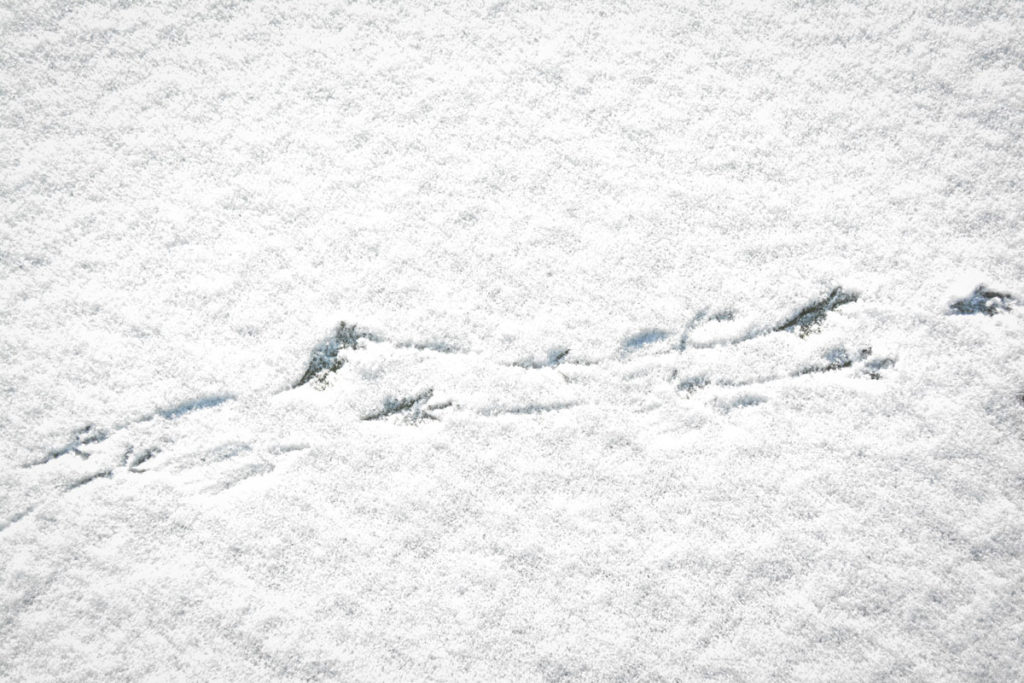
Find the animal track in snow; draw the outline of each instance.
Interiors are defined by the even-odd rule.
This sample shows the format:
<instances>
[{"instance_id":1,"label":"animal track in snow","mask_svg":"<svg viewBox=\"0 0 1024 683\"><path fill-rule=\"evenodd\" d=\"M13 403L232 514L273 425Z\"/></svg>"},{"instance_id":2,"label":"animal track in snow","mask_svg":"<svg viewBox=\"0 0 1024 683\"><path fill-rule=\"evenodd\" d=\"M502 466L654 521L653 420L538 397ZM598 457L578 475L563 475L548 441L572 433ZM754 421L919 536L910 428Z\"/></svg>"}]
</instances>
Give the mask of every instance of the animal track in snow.
<instances>
[{"instance_id":1,"label":"animal track in snow","mask_svg":"<svg viewBox=\"0 0 1024 683\"><path fill-rule=\"evenodd\" d=\"M338 324L331 335L313 347L305 370L291 386L295 390L307 385L325 391L353 354L373 347L379 357L377 362L386 366L396 354L460 354L473 361L476 374L497 372L497 362L444 343L430 342L389 341L382 335L343 321ZM691 351L735 345L771 334L794 331L802 338L820 329L828 316L842 306L857 300L858 296L837 286L824 296L808 304L772 327L748 330L734 337L693 344L690 336L705 324L733 321L736 314L730 309L705 309L694 315L678 334L678 341L668 353L684 359ZM856 366L859 374L876 380L895 363L891 358L871 357L870 348L850 355L841 347L829 350L822 359L796 371L782 372L743 380L715 377L709 372L690 369L684 374L674 367L671 376L685 376L675 384L678 391L689 396L714 387L742 387L815 373L831 372ZM621 346L626 358L583 359L571 357L568 346L553 346L542 356L512 362L513 369L548 372L563 367L595 366L613 383L618 373L624 382L631 372L629 358L669 340L673 335L663 328L648 328L626 338ZM143 417L102 428L90 423L76 430L64 445L49 451L40 459L24 466L40 466L73 453L88 460L90 449L133 425L156 420L173 421L195 412L219 406L235 398L229 395L201 396L155 411ZM437 410L464 407L456 397L430 405L434 388L403 396L400 392L382 398L379 407L360 416L365 422L394 417L407 425L438 419ZM501 398L473 409L481 415L517 414L525 415L562 410L587 402L585 396L569 396L555 392L535 392L521 401L507 400L509 391L496 389ZM147 470L143 467L160 452L155 446L130 444L123 456L123 467L134 474ZM988 311L1002 308L1011 297L979 288L964 307ZM493 386L515 385L514 378L496 377ZM558 372L562 384L584 381Z\"/></svg>"},{"instance_id":2,"label":"animal track in snow","mask_svg":"<svg viewBox=\"0 0 1024 683\"><path fill-rule=\"evenodd\" d=\"M450 402L427 407L426 403L433 395L433 389L428 389L415 395L402 398L386 397L381 408L360 418L364 421L373 421L392 416L401 416L404 422L415 423L424 420L437 420L438 418L429 411L449 406Z\"/></svg>"},{"instance_id":3,"label":"animal track in snow","mask_svg":"<svg viewBox=\"0 0 1024 683\"><path fill-rule=\"evenodd\" d=\"M774 328L777 331L796 331L802 337L819 330L825 318L839 307L857 301L859 297L855 294L844 290L840 287L835 287L827 296L804 307L792 317Z\"/></svg>"},{"instance_id":4,"label":"animal track in snow","mask_svg":"<svg viewBox=\"0 0 1024 683\"><path fill-rule=\"evenodd\" d=\"M359 329L342 321L338 325L332 335L315 346L311 352L307 368L301 377L292 387L297 388L313 381L316 386L323 388L329 375L336 372L344 366L347 360L345 356L339 354L345 350L358 350L361 340L376 340L375 336L364 330Z\"/></svg>"},{"instance_id":5,"label":"animal track in snow","mask_svg":"<svg viewBox=\"0 0 1024 683\"><path fill-rule=\"evenodd\" d=\"M78 488L96 480L103 478L109 478L113 476L113 470L104 470L87 476L70 484L65 487L65 491L69 491Z\"/></svg>"},{"instance_id":6,"label":"animal track in snow","mask_svg":"<svg viewBox=\"0 0 1024 683\"><path fill-rule=\"evenodd\" d=\"M364 422L390 418L406 425L439 419L435 407L428 404L435 390L450 398L444 405L484 416L539 414L594 403L593 392L600 384L602 395L621 393L623 400L643 401L644 383L654 390L647 377L659 363L670 375L678 391L688 398L716 388L735 389L848 369L851 376L878 380L895 362L893 358L873 356L870 346L833 343L815 358L799 362L799 354L814 353L811 341L779 344L791 355L790 366L767 367L747 377L729 376L729 355L737 355L732 367L742 370L756 347L744 343L778 334L793 333L801 340L821 331L830 315L858 299L858 294L836 287L785 316L775 325L749 327L724 337L700 339L699 333L706 325L732 323L738 317L731 308L707 308L696 313L676 335L661 327L646 328L623 339L616 354L601 358L576 357L566 345L553 345L546 352L505 364L497 359L444 345L389 341L388 336L342 322L333 337L314 348L308 368L294 388L313 382L315 389L333 388L354 397L356 412ZM366 400L358 400L360 394L377 394L376 407L368 408ZM449 362L435 355L416 355L417 350L437 354L462 354ZM717 353L713 364L700 369L708 353ZM427 385L433 388L405 393L402 388ZM535 374L511 375L501 367ZM730 352L729 347L743 344L744 351ZM760 401L737 402L736 406L757 405ZM393 388L391 393L379 394L385 384Z\"/></svg>"},{"instance_id":7,"label":"animal track in snow","mask_svg":"<svg viewBox=\"0 0 1024 683\"><path fill-rule=\"evenodd\" d=\"M981 313L990 316L1009 311L1015 301L1014 297L1007 293L994 291L983 285L979 285L970 295L951 304L950 309L953 314L962 315L968 315Z\"/></svg>"},{"instance_id":8,"label":"animal track in snow","mask_svg":"<svg viewBox=\"0 0 1024 683\"><path fill-rule=\"evenodd\" d=\"M22 465L21 469L31 469L39 474L39 480L50 493L27 509L0 523L0 531L25 518L48 499L82 489L95 482L112 479L121 471L133 476L149 471L144 465L152 461L162 451L155 443L165 440L167 432L175 428L181 420L205 411L229 404L236 397L222 394L200 396L154 410L141 416L102 427L89 423L73 431L70 438L64 445L46 451L42 457Z\"/></svg>"},{"instance_id":9,"label":"animal track in snow","mask_svg":"<svg viewBox=\"0 0 1024 683\"><path fill-rule=\"evenodd\" d=\"M683 330L678 348L684 351L690 348L709 348L737 344L779 332L796 332L801 339L820 331L827 317L839 307L858 301L859 296L840 287L835 287L826 295L809 303L774 326L750 328L735 336L704 342L693 342L692 334L708 323L730 321L734 320L735 312L730 309L709 313L707 308L698 312L690 321Z\"/></svg>"},{"instance_id":10,"label":"animal track in snow","mask_svg":"<svg viewBox=\"0 0 1024 683\"><path fill-rule=\"evenodd\" d=\"M530 369L538 369L556 366L563 362L570 353L570 349L566 347L554 347L548 351L543 359L529 358L522 359L513 363L513 366Z\"/></svg>"},{"instance_id":11,"label":"animal track in snow","mask_svg":"<svg viewBox=\"0 0 1024 683\"><path fill-rule=\"evenodd\" d=\"M836 376L875 381L883 379L896 365L895 357L876 354L869 345L844 342L825 328L830 318L859 296L838 286L770 325L742 327L733 309L709 307L695 313L676 333L662 327L648 327L628 336L606 357L575 356L566 345L554 345L539 355L512 362L436 341L395 340L344 321L311 350L305 369L286 391L330 391L327 401L348 401L353 419L415 425L440 419L448 411L488 418L505 417L523 419L597 404L609 409L649 410L652 404L672 411L692 401L722 413L754 408L772 399L761 387L787 382L798 388L811 376ZM58 491L71 492L124 472L134 475L163 468L161 444L174 444L166 435L178 421L220 406L230 411L234 395L199 396L113 425L86 424L72 432L66 442L22 467L36 468L60 463ZM210 490L223 491L248 478L273 471L273 462L227 443L223 453L215 447L197 460L200 464L239 459L239 464L216 471ZM1015 297L979 285L970 296L951 304L949 313L994 315L1010 311ZM118 455L97 461L91 472L81 470L94 455L118 448ZM0 532L33 512L34 506L0 522ZM725 330L725 335L707 334L710 329Z\"/></svg>"},{"instance_id":12,"label":"animal track in snow","mask_svg":"<svg viewBox=\"0 0 1024 683\"><path fill-rule=\"evenodd\" d=\"M638 332L626 338L622 343L622 348L627 351L635 350L656 342L662 341L672 335L669 331L657 328L649 328Z\"/></svg>"},{"instance_id":13,"label":"animal track in snow","mask_svg":"<svg viewBox=\"0 0 1024 683\"><path fill-rule=\"evenodd\" d=\"M85 461L92 455L86 447L98 445L111 438L116 434L133 426L153 421L158 418L168 421L172 421L194 412L218 406L234 399L234 395L214 395L212 396L202 396L184 401L166 408L158 409L141 417L116 424L107 429L101 429L90 423L74 431L71 440L61 447L49 450L41 459L23 465L22 467L39 467L73 452Z\"/></svg>"}]
</instances>

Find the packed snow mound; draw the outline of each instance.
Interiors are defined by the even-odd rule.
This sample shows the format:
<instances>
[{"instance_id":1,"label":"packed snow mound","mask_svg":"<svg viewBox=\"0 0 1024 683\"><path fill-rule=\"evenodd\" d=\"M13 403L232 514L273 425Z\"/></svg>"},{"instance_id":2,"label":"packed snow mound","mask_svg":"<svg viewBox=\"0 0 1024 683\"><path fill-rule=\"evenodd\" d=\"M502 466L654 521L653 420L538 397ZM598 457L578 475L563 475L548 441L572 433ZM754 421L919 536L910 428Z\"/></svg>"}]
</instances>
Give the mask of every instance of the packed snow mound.
<instances>
[{"instance_id":1,"label":"packed snow mound","mask_svg":"<svg viewBox=\"0 0 1024 683\"><path fill-rule=\"evenodd\" d=\"M511 1L443 4L214 2L201 7L14 0L0 9L0 680L1020 680L1024 613L1024 229L1023 3L955 1L927 6L877 2L569 5Z\"/></svg>"}]
</instances>

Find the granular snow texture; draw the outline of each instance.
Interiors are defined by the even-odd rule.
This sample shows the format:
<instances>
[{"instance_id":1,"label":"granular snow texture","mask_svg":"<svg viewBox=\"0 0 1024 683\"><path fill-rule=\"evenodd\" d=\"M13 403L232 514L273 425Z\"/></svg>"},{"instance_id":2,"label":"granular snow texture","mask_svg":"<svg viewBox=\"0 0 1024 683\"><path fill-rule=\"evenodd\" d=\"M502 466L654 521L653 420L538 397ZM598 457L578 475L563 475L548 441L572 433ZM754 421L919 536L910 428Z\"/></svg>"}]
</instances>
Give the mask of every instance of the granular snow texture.
<instances>
[{"instance_id":1,"label":"granular snow texture","mask_svg":"<svg viewBox=\"0 0 1024 683\"><path fill-rule=\"evenodd\" d=\"M738 680L1024 680L1024 2L893 2L347 3L214 0L208 3L5 1L0 16L0 680Z\"/></svg>"}]
</instances>

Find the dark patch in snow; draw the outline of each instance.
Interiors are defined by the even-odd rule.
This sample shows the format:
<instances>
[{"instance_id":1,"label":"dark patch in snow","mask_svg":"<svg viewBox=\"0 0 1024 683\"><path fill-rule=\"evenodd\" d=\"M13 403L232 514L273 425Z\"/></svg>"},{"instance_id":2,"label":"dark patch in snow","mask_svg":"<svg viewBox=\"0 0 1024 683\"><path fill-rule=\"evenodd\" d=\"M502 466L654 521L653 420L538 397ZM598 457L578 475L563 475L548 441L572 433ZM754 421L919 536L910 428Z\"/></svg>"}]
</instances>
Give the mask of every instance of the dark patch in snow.
<instances>
[{"instance_id":1,"label":"dark patch in snow","mask_svg":"<svg viewBox=\"0 0 1024 683\"><path fill-rule=\"evenodd\" d=\"M723 309L712 314L707 318L711 321L723 322L727 321L731 321L735 319L735 312L731 309Z\"/></svg>"},{"instance_id":2,"label":"dark patch in snow","mask_svg":"<svg viewBox=\"0 0 1024 683\"><path fill-rule=\"evenodd\" d=\"M528 405L494 409L481 411L482 414L492 416L506 414L535 414L563 410L576 407L580 404L573 402L558 402L560 403L542 404L530 404Z\"/></svg>"},{"instance_id":3,"label":"dark patch in snow","mask_svg":"<svg viewBox=\"0 0 1024 683\"><path fill-rule=\"evenodd\" d=\"M529 369L539 369L543 368L554 367L561 363L570 353L570 349L565 347L556 347L548 351L546 358L543 360L537 360L532 358L524 359L514 362L513 366Z\"/></svg>"},{"instance_id":4,"label":"dark patch in snow","mask_svg":"<svg viewBox=\"0 0 1024 683\"><path fill-rule=\"evenodd\" d=\"M389 397L384 400L382 408L361 418L365 421L379 420L394 415L402 414L406 422L417 422L427 419L434 420L438 419L423 405L433 396L433 389L428 389L416 395L402 398Z\"/></svg>"},{"instance_id":5,"label":"dark patch in snow","mask_svg":"<svg viewBox=\"0 0 1024 683\"><path fill-rule=\"evenodd\" d=\"M863 371L867 374L870 379L876 380L882 379L881 371L895 366L895 359L886 357L877 358L869 359L864 365Z\"/></svg>"},{"instance_id":6,"label":"dark patch in snow","mask_svg":"<svg viewBox=\"0 0 1024 683\"><path fill-rule=\"evenodd\" d=\"M767 402L768 398L755 394L746 393L727 399L715 399L715 405L724 412L729 412L732 410L739 408L753 407Z\"/></svg>"},{"instance_id":7,"label":"dark patch in snow","mask_svg":"<svg viewBox=\"0 0 1024 683\"><path fill-rule=\"evenodd\" d=\"M28 516L36 508L31 507L10 517L4 522L0 523L0 532L1 532Z\"/></svg>"},{"instance_id":8,"label":"dark patch in snow","mask_svg":"<svg viewBox=\"0 0 1024 683\"><path fill-rule=\"evenodd\" d=\"M979 285L968 297L954 302L949 306L953 315L968 315L981 313L990 316L1009 311L1015 299L1011 294L1000 292L989 289L983 285Z\"/></svg>"},{"instance_id":9,"label":"dark patch in snow","mask_svg":"<svg viewBox=\"0 0 1024 683\"><path fill-rule=\"evenodd\" d=\"M418 350L424 350L447 354L454 354L467 353L464 349L454 346L444 342L437 342L430 341L426 342L398 342L394 344L398 348L412 348Z\"/></svg>"},{"instance_id":10,"label":"dark patch in snow","mask_svg":"<svg viewBox=\"0 0 1024 683\"><path fill-rule=\"evenodd\" d=\"M852 358L846 348L842 347L838 347L826 351L823 356L824 364L818 364L798 371L792 376L799 376L814 373L819 373L828 372L851 367L854 363L866 359L871 353L871 348L869 347L858 350L856 358Z\"/></svg>"},{"instance_id":11,"label":"dark patch in snow","mask_svg":"<svg viewBox=\"0 0 1024 683\"><path fill-rule=\"evenodd\" d=\"M132 460L129 465L129 470L136 473L146 471L139 469L139 466L153 458L160 450L156 448L148 448Z\"/></svg>"},{"instance_id":12,"label":"dark patch in snow","mask_svg":"<svg viewBox=\"0 0 1024 683\"><path fill-rule=\"evenodd\" d=\"M223 395L203 396L185 401L153 412L138 419L117 424L111 429L115 432L131 425L150 421L158 417L170 420L174 420L193 412L214 407L235 399L234 395L225 394ZM22 465L22 467L33 467L45 464L69 453L75 453L83 459L88 459L89 453L80 449L84 446L99 443L109 438L112 433L101 429L90 423L74 432L72 440L62 447L50 451L40 460Z\"/></svg>"},{"instance_id":13,"label":"dark patch in snow","mask_svg":"<svg viewBox=\"0 0 1024 683\"><path fill-rule=\"evenodd\" d=\"M836 287L825 297L806 306L789 319L775 327L773 331L798 331L799 336L804 337L818 330L828 314L840 306L854 302L858 300L858 296L844 290L840 287Z\"/></svg>"},{"instance_id":14,"label":"dark patch in snow","mask_svg":"<svg viewBox=\"0 0 1024 683\"><path fill-rule=\"evenodd\" d=\"M689 335L696 329L707 322L725 322L735 320L735 312L731 309L722 309L709 314L709 309L705 308L697 312L684 328L677 348L681 351L685 350L690 346ZM750 336L744 336L740 338L723 342L716 342L709 344L692 345L695 348L708 348L725 344L742 342L747 340Z\"/></svg>"},{"instance_id":15,"label":"dark patch in snow","mask_svg":"<svg viewBox=\"0 0 1024 683\"><path fill-rule=\"evenodd\" d=\"M626 338L622 343L622 348L627 351L634 350L655 342L661 341L669 336L669 332L661 329L653 328L649 328L636 333Z\"/></svg>"},{"instance_id":16,"label":"dark patch in snow","mask_svg":"<svg viewBox=\"0 0 1024 683\"><path fill-rule=\"evenodd\" d=\"M220 444L202 456L202 462L219 462L240 456L252 450L252 446L246 442L238 441L231 441Z\"/></svg>"},{"instance_id":17,"label":"dark patch in snow","mask_svg":"<svg viewBox=\"0 0 1024 683\"><path fill-rule=\"evenodd\" d=\"M687 378L681 381L676 385L676 389L689 395L693 394L697 391L710 385L710 381L706 376L700 375Z\"/></svg>"},{"instance_id":18,"label":"dark patch in snow","mask_svg":"<svg viewBox=\"0 0 1024 683\"><path fill-rule=\"evenodd\" d=\"M331 337L319 343L311 352L309 362L303 375L293 386L293 389L311 382L322 388L325 384L328 376L343 367L346 362L346 358L339 354L344 350L357 350L361 339L377 341L377 337L367 331L358 329L355 325L349 325L344 322L340 322Z\"/></svg>"},{"instance_id":19,"label":"dark patch in snow","mask_svg":"<svg viewBox=\"0 0 1024 683\"><path fill-rule=\"evenodd\" d=\"M204 396L187 400L173 406L155 411L152 416L148 416L138 421L142 422L156 417L161 417L169 420L173 420L192 412L209 408L215 407L235 398L235 396L226 394L222 395Z\"/></svg>"},{"instance_id":20,"label":"dark patch in snow","mask_svg":"<svg viewBox=\"0 0 1024 683\"><path fill-rule=\"evenodd\" d=\"M704 320L707 315L706 309L697 312L691 320L687 324L681 334L678 349L682 351L686 350L689 342L689 334Z\"/></svg>"},{"instance_id":21,"label":"dark patch in snow","mask_svg":"<svg viewBox=\"0 0 1024 683\"><path fill-rule=\"evenodd\" d=\"M95 426L90 424L79 431L80 444L89 444L101 441L107 437L106 432L96 429Z\"/></svg>"},{"instance_id":22,"label":"dark patch in snow","mask_svg":"<svg viewBox=\"0 0 1024 683\"><path fill-rule=\"evenodd\" d=\"M705 375L694 375L679 381L675 387L678 391L691 395L709 386L734 388L751 387L792 379L815 373L827 373L860 366L858 372L866 374L872 379L881 379L880 370L894 366L895 361L891 358L871 358L872 351L871 347L862 347L853 352L841 346L825 350L820 362L797 370L787 374L749 377L741 379L717 379L713 382ZM723 405L721 400L717 400L718 405Z\"/></svg>"},{"instance_id":23,"label":"dark patch in snow","mask_svg":"<svg viewBox=\"0 0 1024 683\"><path fill-rule=\"evenodd\" d=\"M275 469L274 465L265 462L251 464L233 473L229 478L222 482L217 492L223 492L233 487L250 478L270 473Z\"/></svg>"},{"instance_id":24,"label":"dark patch in snow","mask_svg":"<svg viewBox=\"0 0 1024 683\"><path fill-rule=\"evenodd\" d=\"M65 487L65 491L70 491L102 478L108 478L112 477L113 473L111 470L105 470L86 477L70 484Z\"/></svg>"}]
</instances>

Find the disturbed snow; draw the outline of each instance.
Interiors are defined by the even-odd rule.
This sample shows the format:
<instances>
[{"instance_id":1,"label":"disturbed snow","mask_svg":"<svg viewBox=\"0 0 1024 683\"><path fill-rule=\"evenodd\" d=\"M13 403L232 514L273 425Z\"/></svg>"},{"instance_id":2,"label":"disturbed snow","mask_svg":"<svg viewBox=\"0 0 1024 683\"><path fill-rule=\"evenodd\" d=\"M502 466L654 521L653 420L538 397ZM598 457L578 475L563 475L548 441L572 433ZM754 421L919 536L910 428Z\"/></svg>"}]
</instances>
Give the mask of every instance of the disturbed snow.
<instances>
[{"instance_id":1,"label":"disturbed snow","mask_svg":"<svg viewBox=\"0 0 1024 683\"><path fill-rule=\"evenodd\" d=\"M507 2L416 7L383 3L254 3L204 6L13 2L0 9L0 393L0 679L235 679L1015 680L1024 676L1024 229L1022 3L729 3L710 7L644 1L607 7Z\"/></svg>"}]
</instances>

